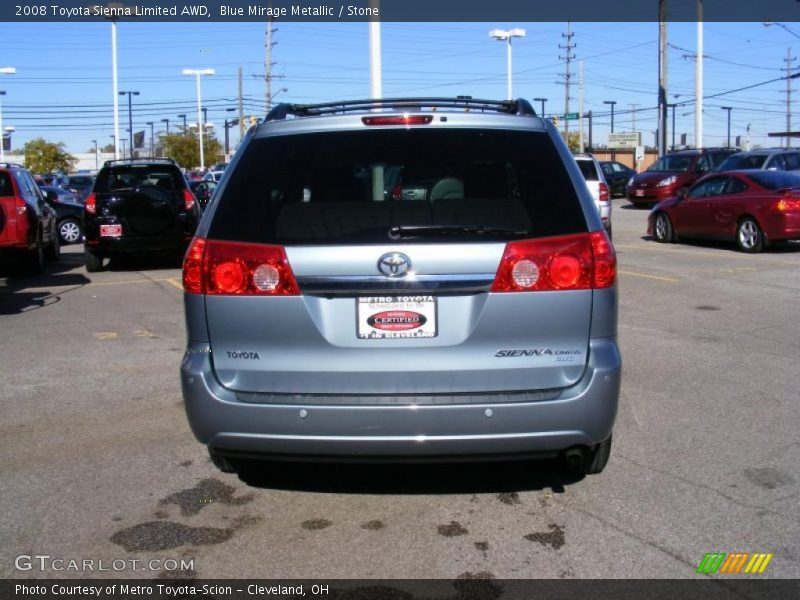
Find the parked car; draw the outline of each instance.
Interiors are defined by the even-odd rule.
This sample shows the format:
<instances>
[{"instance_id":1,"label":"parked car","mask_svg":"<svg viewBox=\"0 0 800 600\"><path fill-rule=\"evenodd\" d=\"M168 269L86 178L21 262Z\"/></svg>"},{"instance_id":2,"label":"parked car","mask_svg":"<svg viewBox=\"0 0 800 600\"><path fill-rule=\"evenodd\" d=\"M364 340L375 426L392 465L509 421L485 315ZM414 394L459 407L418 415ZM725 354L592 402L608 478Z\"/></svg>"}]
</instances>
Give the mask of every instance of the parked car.
<instances>
[{"instance_id":1,"label":"parked car","mask_svg":"<svg viewBox=\"0 0 800 600\"><path fill-rule=\"evenodd\" d=\"M202 208L205 209L213 194L213 192L217 185L215 181L189 181L189 187L196 197Z\"/></svg>"},{"instance_id":2,"label":"parked car","mask_svg":"<svg viewBox=\"0 0 800 600\"><path fill-rule=\"evenodd\" d=\"M796 150L778 149L760 149L735 153L728 157L717 167L716 171L725 171L747 169L756 169L790 171L800 171L800 151Z\"/></svg>"},{"instance_id":3,"label":"parked car","mask_svg":"<svg viewBox=\"0 0 800 600\"><path fill-rule=\"evenodd\" d=\"M702 238L734 241L742 252L758 252L771 242L800 239L800 175L781 171L743 170L710 174L699 181L683 195L659 203L649 214L648 232L658 242L673 242L683 238Z\"/></svg>"},{"instance_id":4,"label":"parked car","mask_svg":"<svg viewBox=\"0 0 800 600\"><path fill-rule=\"evenodd\" d=\"M210 171L206 173L203 177L203 181L211 181L217 183L220 181L224 173L224 170L218 170L214 171Z\"/></svg>"},{"instance_id":5,"label":"parked car","mask_svg":"<svg viewBox=\"0 0 800 600\"><path fill-rule=\"evenodd\" d=\"M603 170L598 160L592 154L576 154L575 159L580 170L583 175L589 190L594 200L602 222L609 236L609 238L612 234L611 219L612 205L610 197L609 187L605 179Z\"/></svg>"},{"instance_id":6,"label":"parked car","mask_svg":"<svg viewBox=\"0 0 800 600\"><path fill-rule=\"evenodd\" d=\"M85 174L72 174L67 177L66 189L79 193L78 194L84 201L91 191L94 184L94 179L91 175Z\"/></svg>"},{"instance_id":7,"label":"parked car","mask_svg":"<svg viewBox=\"0 0 800 600\"><path fill-rule=\"evenodd\" d=\"M83 237L83 220L84 204L80 197L71 191L50 186L41 187L47 201L56 212L58 233L62 244L70 244L80 242Z\"/></svg>"},{"instance_id":8,"label":"parked car","mask_svg":"<svg viewBox=\"0 0 800 600\"><path fill-rule=\"evenodd\" d=\"M617 196L625 197L627 182L636 174L635 170L617 161L600 161L601 166L612 197Z\"/></svg>"},{"instance_id":9,"label":"parked car","mask_svg":"<svg viewBox=\"0 0 800 600\"><path fill-rule=\"evenodd\" d=\"M93 190L86 200L84 213L85 261L87 272L102 270L104 258L124 255L161 254L182 254L193 236L201 215L201 210L178 166L170 159L146 159L106 161L98 174Z\"/></svg>"},{"instance_id":10,"label":"parked car","mask_svg":"<svg viewBox=\"0 0 800 600\"><path fill-rule=\"evenodd\" d=\"M617 341L616 256L581 173L555 126L537 116L527 100L413 99L369 100L317 105L278 105L249 132L207 210L183 263L188 348L179 371L189 424L220 469L247 471L247 459L406 460L558 456L580 474L601 472L608 461L619 393L621 361Z\"/></svg>"},{"instance_id":11,"label":"parked car","mask_svg":"<svg viewBox=\"0 0 800 600\"><path fill-rule=\"evenodd\" d=\"M685 150L671 153L661 157L647 170L632 177L627 186L626 194L628 201L637 206L649 206L666 199L677 195L679 191L688 189L695 181L712 170L729 156L738 150L728 148L709 148L700 150Z\"/></svg>"},{"instance_id":12,"label":"parked car","mask_svg":"<svg viewBox=\"0 0 800 600\"><path fill-rule=\"evenodd\" d=\"M22 258L26 270L33 274L42 273L46 260L57 260L60 255L60 245L56 227L57 221L55 211L50 205L28 171L20 165L12 163L0 163L0 258L5 259L16 255Z\"/></svg>"}]
</instances>

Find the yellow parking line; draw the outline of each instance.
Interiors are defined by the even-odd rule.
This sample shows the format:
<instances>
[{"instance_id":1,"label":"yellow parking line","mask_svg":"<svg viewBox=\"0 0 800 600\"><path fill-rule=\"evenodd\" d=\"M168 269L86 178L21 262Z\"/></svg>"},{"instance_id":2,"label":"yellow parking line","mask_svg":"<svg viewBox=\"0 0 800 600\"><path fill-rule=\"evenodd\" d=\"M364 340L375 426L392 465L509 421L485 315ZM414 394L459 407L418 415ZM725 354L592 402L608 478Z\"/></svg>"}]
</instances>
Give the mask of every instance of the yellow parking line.
<instances>
[{"instance_id":1,"label":"yellow parking line","mask_svg":"<svg viewBox=\"0 0 800 600\"><path fill-rule=\"evenodd\" d=\"M618 273L635 277L650 279L672 283L676 283L680 281L679 279L671 278L639 273L626 271L622 270L618 270Z\"/></svg>"},{"instance_id":2,"label":"yellow parking line","mask_svg":"<svg viewBox=\"0 0 800 600\"><path fill-rule=\"evenodd\" d=\"M182 291L183 291L183 287L181 282L179 281L177 277L172 277L174 278L170 278L166 279L166 281L175 287Z\"/></svg>"}]
</instances>

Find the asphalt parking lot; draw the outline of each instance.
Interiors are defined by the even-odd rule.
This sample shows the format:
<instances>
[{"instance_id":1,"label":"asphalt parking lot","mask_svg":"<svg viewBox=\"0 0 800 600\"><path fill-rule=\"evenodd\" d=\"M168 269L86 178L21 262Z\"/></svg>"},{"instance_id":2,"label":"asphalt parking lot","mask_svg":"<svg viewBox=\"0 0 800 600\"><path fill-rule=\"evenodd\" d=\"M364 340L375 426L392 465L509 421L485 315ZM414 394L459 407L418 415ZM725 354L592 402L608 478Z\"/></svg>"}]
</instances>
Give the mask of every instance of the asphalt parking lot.
<instances>
[{"instance_id":1,"label":"asphalt parking lot","mask_svg":"<svg viewBox=\"0 0 800 600\"><path fill-rule=\"evenodd\" d=\"M775 554L762 577L800 578L800 412L798 406L800 383L800 246L787 246L756 255L742 255L731 245L660 245L643 238L647 213L616 199L613 218L620 287L619 337L625 365L612 460L604 474L566 483L552 464L361 467L289 467L251 486L216 470L189 430L183 410L177 373L185 342L179 265L134 262L92 275L84 271L80 246L72 246L41 278L0 277L0 482L0 577L159 576L139 566L110 572L15 568L19 555L46 555L67 560L184 559L193 563L168 575L189 577L452 578L467 573L501 578L666 577L691 578L706 552L766 552Z\"/></svg>"}]
</instances>

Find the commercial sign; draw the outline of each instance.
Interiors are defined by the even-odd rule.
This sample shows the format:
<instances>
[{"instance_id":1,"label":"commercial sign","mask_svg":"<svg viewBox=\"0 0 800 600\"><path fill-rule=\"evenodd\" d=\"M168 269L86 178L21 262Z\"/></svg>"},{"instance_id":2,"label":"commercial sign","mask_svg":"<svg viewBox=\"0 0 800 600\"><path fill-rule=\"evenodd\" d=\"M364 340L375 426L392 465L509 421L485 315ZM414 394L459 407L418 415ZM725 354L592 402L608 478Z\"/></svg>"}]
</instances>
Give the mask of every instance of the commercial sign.
<instances>
[{"instance_id":1,"label":"commercial sign","mask_svg":"<svg viewBox=\"0 0 800 600\"><path fill-rule=\"evenodd\" d=\"M641 132L625 132L623 133L609 133L608 140L608 147L618 149L626 148L631 149L641 145Z\"/></svg>"}]
</instances>

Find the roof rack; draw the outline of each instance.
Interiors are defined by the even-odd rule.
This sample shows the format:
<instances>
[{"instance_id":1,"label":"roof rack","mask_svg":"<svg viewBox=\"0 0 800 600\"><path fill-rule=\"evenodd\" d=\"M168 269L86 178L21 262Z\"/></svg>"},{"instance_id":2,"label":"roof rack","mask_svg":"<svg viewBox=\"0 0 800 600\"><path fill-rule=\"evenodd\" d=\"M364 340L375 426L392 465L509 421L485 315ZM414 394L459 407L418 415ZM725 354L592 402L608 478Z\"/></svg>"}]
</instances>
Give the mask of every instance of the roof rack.
<instances>
[{"instance_id":1,"label":"roof rack","mask_svg":"<svg viewBox=\"0 0 800 600\"><path fill-rule=\"evenodd\" d=\"M5 162L0 162L0 168L24 168L23 164L3 161Z\"/></svg>"},{"instance_id":2,"label":"roof rack","mask_svg":"<svg viewBox=\"0 0 800 600\"><path fill-rule=\"evenodd\" d=\"M136 163L141 164L150 164L155 163L177 165L177 164L172 158L137 158L135 159L118 159L108 160L104 162L104 167L108 167L114 164L121 163L125 163L132 164Z\"/></svg>"},{"instance_id":3,"label":"roof rack","mask_svg":"<svg viewBox=\"0 0 800 600\"><path fill-rule=\"evenodd\" d=\"M266 115L266 121L284 120L289 116L300 117L317 116L340 113L355 112L368 112L377 109L403 109L421 111L426 108L435 111L442 108L449 109L460 109L464 111L495 112L520 115L536 116L536 112L528 101L522 98L502 101L474 99L469 96L460 96L452 98L438 97L371 99L315 104L292 104L284 103L276 106Z\"/></svg>"}]
</instances>

